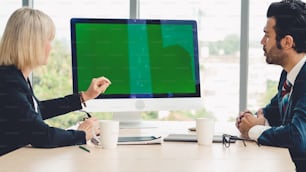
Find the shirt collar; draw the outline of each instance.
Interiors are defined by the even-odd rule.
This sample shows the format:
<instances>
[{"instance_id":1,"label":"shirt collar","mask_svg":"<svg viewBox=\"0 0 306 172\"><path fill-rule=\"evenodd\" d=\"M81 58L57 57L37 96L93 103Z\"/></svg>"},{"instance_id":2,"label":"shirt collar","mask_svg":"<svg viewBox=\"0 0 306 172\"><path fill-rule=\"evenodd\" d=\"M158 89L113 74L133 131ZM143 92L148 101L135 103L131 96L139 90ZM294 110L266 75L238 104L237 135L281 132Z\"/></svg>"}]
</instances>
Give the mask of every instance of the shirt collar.
<instances>
[{"instance_id":1,"label":"shirt collar","mask_svg":"<svg viewBox=\"0 0 306 172\"><path fill-rule=\"evenodd\" d=\"M292 69L287 75L287 78L292 85L294 85L295 80L297 76L304 64L306 60L306 56L304 56Z\"/></svg>"}]
</instances>

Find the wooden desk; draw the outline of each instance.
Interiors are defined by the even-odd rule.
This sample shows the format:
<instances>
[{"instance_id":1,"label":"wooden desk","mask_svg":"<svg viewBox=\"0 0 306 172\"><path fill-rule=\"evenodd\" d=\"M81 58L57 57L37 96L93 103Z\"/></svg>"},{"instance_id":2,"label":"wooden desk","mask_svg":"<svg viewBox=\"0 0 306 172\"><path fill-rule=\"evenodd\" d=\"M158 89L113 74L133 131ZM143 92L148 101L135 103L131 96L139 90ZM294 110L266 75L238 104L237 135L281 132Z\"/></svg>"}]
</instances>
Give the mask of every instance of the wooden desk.
<instances>
[{"instance_id":1,"label":"wooden desk","mask_svg":"<svg viewBox=\"0 0 306 172\"><path fill-rule=\"evenodd\" d=\"M287 172L294 171L294 167L287 149L278 148L263 146L258 147L255 143L247 142L247 147L244 147L242 143L238 141L229 148L224 148L221 143L216 143L211 146L200 146L196 143L170 142L164 142L160 145L119 145L117 148L108 150L96 148L92 145L87 145L91 152L89 153L74 146L50 149L22 148L1 157L0 160L0 172L15 172L19 171L26 172L118 172L135 172L139 171L144 172L212 172L246 172L269 172L273 171L282 172ZM121 131L120 135L128 135L134 132L138 132L138 135L159 134L164 136L168 133L187 133L187 127L191 126L195 123L189 122L158 122L158 128L154 129L146 129L130 131L126 129ZM216 132L220 132L222 127L216 127ZM226 133L234 130L228 129Z\"/></svg>"}]
</instances>

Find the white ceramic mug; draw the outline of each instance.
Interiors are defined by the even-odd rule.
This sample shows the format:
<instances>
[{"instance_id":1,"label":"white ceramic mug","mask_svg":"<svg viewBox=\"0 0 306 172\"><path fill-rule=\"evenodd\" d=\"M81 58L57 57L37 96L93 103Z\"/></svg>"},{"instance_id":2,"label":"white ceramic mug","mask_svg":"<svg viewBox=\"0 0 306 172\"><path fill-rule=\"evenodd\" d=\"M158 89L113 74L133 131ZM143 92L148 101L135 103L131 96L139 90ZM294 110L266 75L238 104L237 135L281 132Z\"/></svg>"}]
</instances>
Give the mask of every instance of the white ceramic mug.
<instances>
[{"instance_id":1,"label":"white ceramic mug","mask_svg":"<svg viewBox=\"0 0 306 172\"><path fill-rule=\"evenodd\" d=\"M213 140L214 130L214 120L209 118L197 118L196 121L196 129L197 141L199 145L204 145L208 146L212 144Z\"/></svg>"},{"instance_id":2,"label":"white ceramic mug","mask_svg":"<svg viewBox=\"0 0 306 172\"><path fill-rule=\"evenodd\" d=\"M110 149L115 148L117 147L119 132L119 121L111 120L101 120L99 121L100 135L99 139L100 141L100 146L105 149Z\"/></svg>"}]
</instances>

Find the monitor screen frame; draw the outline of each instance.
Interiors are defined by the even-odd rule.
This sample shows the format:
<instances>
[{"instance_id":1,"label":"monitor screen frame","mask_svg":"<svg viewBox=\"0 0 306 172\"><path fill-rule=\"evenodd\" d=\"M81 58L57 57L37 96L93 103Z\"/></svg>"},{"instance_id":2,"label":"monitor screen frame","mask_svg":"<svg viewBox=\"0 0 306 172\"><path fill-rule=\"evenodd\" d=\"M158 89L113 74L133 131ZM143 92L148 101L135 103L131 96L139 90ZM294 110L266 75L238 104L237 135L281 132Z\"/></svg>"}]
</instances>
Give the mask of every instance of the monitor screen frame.
<instances>
[{"instance_id":1,"label":"monitor screen frame","mask_svg":"<svg viewBox=\"0 0 306 172\"><path fill-rule=\"evenodd\" d=\"M166 25L170 24L183 25L192 25L194 56L195 85L195 93L154 94L101 94L95 99L88 102L89 106L88 111L101 111L105 112L124 111L164 110L188 109L197 109L202 107L201 86L200 82L199 53L198 49L197 28L197 24L195 20L190 20L146 19L112 19L90 18L73 18L70 20L71 30L71 38L72 60L72 72L73 92L76 93L85 90L79 90L78 85L77 62L76 31L76 25L80 23L90 23L95 24L99 23L112 24L145 24ZM173 103L177 106L175 108L172 104L170 107L168 101L176 102L178 103ZM125 108L121 107L123 101L125 101ZM107 102L112 102L108 106ZM101 100L104 105L101 105Z\"/></svg>"}]
</instances>

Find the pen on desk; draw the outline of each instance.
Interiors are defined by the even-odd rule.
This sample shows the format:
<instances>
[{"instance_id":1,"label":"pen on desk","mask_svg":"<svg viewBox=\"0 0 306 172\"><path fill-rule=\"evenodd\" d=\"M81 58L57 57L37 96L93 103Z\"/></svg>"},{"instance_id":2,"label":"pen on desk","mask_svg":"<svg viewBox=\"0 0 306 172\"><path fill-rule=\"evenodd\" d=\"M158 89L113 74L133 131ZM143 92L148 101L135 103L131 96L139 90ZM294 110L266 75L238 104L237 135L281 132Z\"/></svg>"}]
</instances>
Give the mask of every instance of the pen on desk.
<instances>
[{"instance_id":1,"label":"pen on desk","mask_svg":"<svg viewBox=\"0 0 306 172\"><path fill-rule=\"evenodd\" d=\"M89 112L84 111L89 119L90 118L92 117Z\"/></svg>"},{"instance_id":2,"label":"pen on desk","mask_svg":"<svg viewBox=\"0 0 306 172\"><path fill-rule=\"evenodd\" d=\"M89 112L82 110L79 111L86 113L87 117L84 117L83 120L84 121L87 119L91 118L92 116Z\"/></svg>"},{"instance_id":3,"label":"pen on desk","mask_svg":"<svg viewBox=\"0 0 306 172\"><path fill-rule=\"evenodd\" d=\"M85 151L90 153L90 150L85 147L80 145L79 148Z\"/></svg>"}]
</instances>

